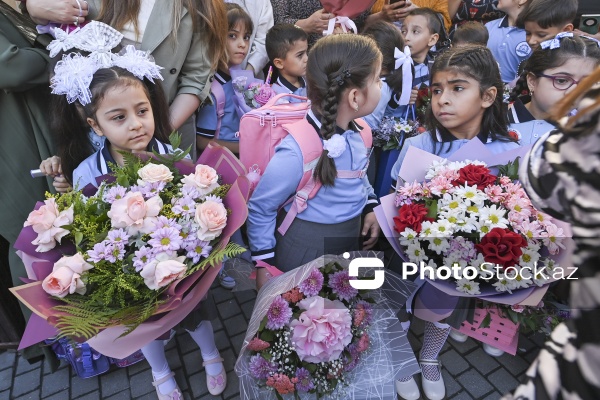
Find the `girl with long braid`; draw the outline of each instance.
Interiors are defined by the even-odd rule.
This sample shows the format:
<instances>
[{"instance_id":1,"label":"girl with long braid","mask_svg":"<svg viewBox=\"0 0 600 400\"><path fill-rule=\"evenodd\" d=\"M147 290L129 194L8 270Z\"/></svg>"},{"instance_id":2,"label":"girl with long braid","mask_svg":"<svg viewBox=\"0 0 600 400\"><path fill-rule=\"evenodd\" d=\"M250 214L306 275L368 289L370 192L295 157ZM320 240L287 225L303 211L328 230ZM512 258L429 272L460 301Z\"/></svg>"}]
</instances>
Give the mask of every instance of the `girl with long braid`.
<instances>
[{"instance_id":1,"label":"girl with long braid","mask_svg":"<svg viewBox=\"0 0 600 400\"><path fill-rule=\"evenodd\" d=\"M469 45L463 47L453 48L439 55L431 69L431 102L426 114L425 124L429 132L407 139L397 161L392 169L392 178L397 180L399 171L409 147L413 146L425 151L444 157L448 157L475 137L479 138L492 153L499 153L518 147L518 143L508 135L508 126L505 105L502 98L503 86L498 65L489 49L483 46ZM439 400L445 397L445 388L438 357L450 331L446 318L450 317L451 312L444 312L456 304L456 297L449 296L425 283L416 294L414 304L410 305L416 317L426 320L422 347L419 357L422 375L422 385L425 396L431 400ZM420 392L416 382L412 376L408 376L396 382L397 393L404 399L413 400L420 398Z\"/></svg>"},{"instance_id":2,"label":"girl with long braid","mask_svg":"<svg viewBox=\"0 0 600 400\"><path fill-rule=\"evenodd\" d=\"M302 150L292 135L288 135L278 146L249 202L248 235L254 260L261 260L286 272L325 254L341 254L348 251L371 248L377 239L380 230L372 209L379 202L364 172L367 168L370 151L360 133L361 129L369 129L364 120L357 123L355 119L372 113L379 101L381 94L380 74L382 55L373 39L357 35L332 35L320 39L311 50L307 64L307 88L312 107L306 118L305 130L302 134L309 135L322 144L322 153L314 169L313 179L322 185L314 197L307 201L308 207L296 216L284 236L275 231L292 205L285 205L278 214L280 206L294 196L304 172ZM265 268L257 268L257 286L261 286L270 277Z\"/></svg>"}]
</instances>

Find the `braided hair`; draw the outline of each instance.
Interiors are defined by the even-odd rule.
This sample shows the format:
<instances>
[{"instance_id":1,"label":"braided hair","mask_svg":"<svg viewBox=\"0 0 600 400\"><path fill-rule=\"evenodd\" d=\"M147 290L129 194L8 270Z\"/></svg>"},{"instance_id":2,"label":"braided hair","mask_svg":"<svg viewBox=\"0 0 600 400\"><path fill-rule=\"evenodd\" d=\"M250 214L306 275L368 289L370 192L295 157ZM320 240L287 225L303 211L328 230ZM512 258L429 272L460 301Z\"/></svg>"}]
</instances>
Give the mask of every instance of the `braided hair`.
<instances>
[{"instance_id":1,"label":"braided hair","mask_svg":"<svg viewBox=\"0 0 600 400\"><path fill-rule=\"evenodd\" d=\"M533 52L529 59L525 61L523 69L513 89L509 98L510 102L514 101L524 93L528 92L527 77L530 73L537 76L546 70L559 67L566 63L569 59L576 58L582 58L595 59L597 67L600 63L600 49L599 44L595 40L575 35L553 39L559 41L560 46L554 49L549 48L544 49L540 46Z\"/></svg>"},{"instance_id":2,"label":"braided hair","mask_svg":"<svg viewBox=\"0 0 600 400\"><path fill-rule=\"evenodd\" d=\"M361 35L340 34L327 36L317 41L309 53L307 64L307 73L306 77L308 97L321 115L321 127L320 134L324 140L329 140L335 132L339 101L343 92L350 88L364 88L374 72L381 63L381 53L372 39ZM319 180L323 186L333 186L337 173L334 160L328 156L328 151L324 149L314 170L314 178Z\"/></svg>"},{"instance_id":3,"label":"braided hair","mask_svg":"<svg viewBox=\"0 0 600 400\"><path fill-rule=\"evenodd\" d=\"M490 50L485 46L469 44L461 47L455 47L439 55L436 59L431 70L431 81L433 82L436 74L442 71L452 70L465 75L479 82L481 97L490 87L495 87L497 91L493 104L484 111L480 131L489 133L492 140L509 141L513 140L508 134L508 122L506 104L503 103L503 86L498 65ZM451 135L434 116L431 103L426 111L425 124L435 143L436 130L440 132L443 137Z\"/></svg>"}]
</instances>

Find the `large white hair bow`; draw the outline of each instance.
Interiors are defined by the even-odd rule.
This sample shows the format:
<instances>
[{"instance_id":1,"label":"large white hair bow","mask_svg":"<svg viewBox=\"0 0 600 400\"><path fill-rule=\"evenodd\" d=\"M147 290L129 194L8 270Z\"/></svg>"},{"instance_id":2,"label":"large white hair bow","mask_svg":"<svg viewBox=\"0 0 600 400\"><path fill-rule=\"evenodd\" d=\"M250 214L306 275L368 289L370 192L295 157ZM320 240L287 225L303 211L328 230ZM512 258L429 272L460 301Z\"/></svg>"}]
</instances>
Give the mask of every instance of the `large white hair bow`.
<instances>
[{"instance_id":1,"label":"large white hair bow","mask_svg":"<svg viewBox=\"0 0 600 400\"><path fill-rule=\"evenodd\" d=\"M402 67L402 90L400 98L399 105L405 105L409 104L412 87L412 83L413 79L411 67L413 63L409 46L405 46L404 53L397 48L394 49L395 69Z\"/></svg>"},{"instance_id":2,"label":"large white hair bow","mask_svg":"<svg viewBox=\"0 0 600 400\"><path fill-rule=\"evenodd\" d=\"M48 45L51 57L55 56L60 52L74 48L89 52L89 57L74 53L63 55L62 60L57 63L51 82L52 93L66 95L69 103L78 100L83 106L91 102L91 93L89 89L93 76L98 69L116 66L126 69L141 80L145 78L153 82L157 79L163 79L160 73L161 67L155 64L153 57L146 51L138 50L132 45L127 46L117 55L110 51L121 42L123 36L120 32L101 22L93 21L80 29L76 29L69 34L59 29L54 31L56 39Z\"/></svg>"},{"instance_id":3,"label":"large white hair bow","mask_svg":"<svg viewBox=\"0 0 600 400\"><path fill-rule=\"evenodd\" d=\"M560 47L560 40L565 37L573 37L573 33L571 32L559 32L553 39L547 40L541 43L540 46L543 49L555 49Z\"/></svg>"}]
</instances>

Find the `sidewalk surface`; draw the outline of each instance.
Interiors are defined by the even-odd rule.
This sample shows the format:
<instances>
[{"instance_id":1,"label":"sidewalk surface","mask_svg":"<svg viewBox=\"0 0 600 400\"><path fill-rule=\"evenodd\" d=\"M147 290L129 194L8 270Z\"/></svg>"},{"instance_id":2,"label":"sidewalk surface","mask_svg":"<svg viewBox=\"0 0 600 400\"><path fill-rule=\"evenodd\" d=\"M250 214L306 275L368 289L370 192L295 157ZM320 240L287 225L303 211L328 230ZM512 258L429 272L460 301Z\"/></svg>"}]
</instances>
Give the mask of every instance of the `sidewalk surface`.
<instances>
[{"instance_id":1,"label":"sidewalk surface","mask_svg":"<svg viewBox=\"0 0 600 400\"><path fill-rule=\"evenodd\" d=\"M71 399L83 400L104 399L116 400L135 399L157 400L148 363L144 361L124 369L115 367L102 376L86 379L79 379L67 364L63 363L58 371L51 375L42 361L30 365L13 350L0 352L0 399L62 400ZM255 291L232 292L215 285L213 292L219 315L218 321L213 321L216 342L225 364L228 380L227 390L220 396L212 396L208 393L205 374L199 351L195 343L185 331L179 331L167 346L167 358L186 399L239 399L239 384L233 368L244 338L247 325L252 312L256 295ZM543 335L537 334L526 337L521 334L518 353L514 356L505 354L498 358L491 357L484 352L480 343L469 338L464 344L449 339L442 351L441 358L448 399L458 400L477 399L497 399L516 387L530 363L535 358L544 339ZM414 350L418 351L422 338L423 325L414 323L408 335Z\"/></svg>"}]
</instances>

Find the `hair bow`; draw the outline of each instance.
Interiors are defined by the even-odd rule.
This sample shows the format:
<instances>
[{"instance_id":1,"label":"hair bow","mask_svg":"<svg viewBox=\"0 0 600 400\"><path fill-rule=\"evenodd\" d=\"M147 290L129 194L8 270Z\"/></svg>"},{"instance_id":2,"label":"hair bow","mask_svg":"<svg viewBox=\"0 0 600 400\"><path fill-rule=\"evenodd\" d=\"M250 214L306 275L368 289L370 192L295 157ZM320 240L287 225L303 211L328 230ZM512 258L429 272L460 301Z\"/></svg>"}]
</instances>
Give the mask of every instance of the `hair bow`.
<instances>
[{"instance_id":1,"label":"hair bow","mask_svg":"<svg viewBox=\"0 0 600 400\"><path fill-rule=\"evenodd\" d=\"M357 34L358 30L354 22L350 18L342 16L337 16L330 19L328 25L328 29L323 32L323 36L331 35L334 31L336 23L339 23L341 28L344 33L349 33L347 32L351 31Z\"/></svg>"},{"instance_id":2,"label":"hair bow","mask_svg":"<svg viewBox=\"0 0 600 400\"><path fill-rule=\"evenodd\" d=\"M413 63L411 56L410 48L406 45L403 52L396 48L394 49L395 69L402 67L402 90L399 102L399 105L406 105L409 103L411 94L413 77L412 74L411 66Z\"/></svg>"},{"instance_id":3,"label":"hair bow","mask_svg":"<svg viewBox=\"0 0 600 400\"><path fill-rule=\"evenodd\" d=\"M571 32L559 32L553 39L547 40L541 43L540 46L542 49L546 49L550 48L552 50L560 47L560 40L566 37L573 37L573 33Z\"/></svg>"},{"instance_id":4,"label":"hair bow","mask_svg":"<svg viewBox=\"0 0 600 400\"><path fill-rule=\"evenodd\" d=\"M68 102L72 103L77 99L83 106L91 102L91 93L89 89L93 76L98 69L117 66L127 70L141 80L147 79L152 82L156 79L163 79L160 73L161 67L155 64L153 57L147 52L135 49L132 45L127 46L117 55L110 51L121 42L123 37L121 33L109 26L100 22L92 21L84 27L68 34L63 31L55 30L56 40L52 41L48 47L52 56L72 48L90 52L89 56L84 56L78 53L65 54L57 64L51 82L52 93L66 95Z\"/></svg>"}]
</instances>

